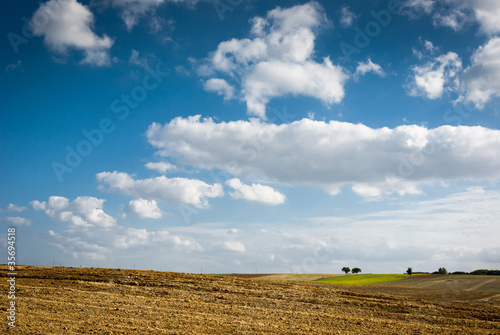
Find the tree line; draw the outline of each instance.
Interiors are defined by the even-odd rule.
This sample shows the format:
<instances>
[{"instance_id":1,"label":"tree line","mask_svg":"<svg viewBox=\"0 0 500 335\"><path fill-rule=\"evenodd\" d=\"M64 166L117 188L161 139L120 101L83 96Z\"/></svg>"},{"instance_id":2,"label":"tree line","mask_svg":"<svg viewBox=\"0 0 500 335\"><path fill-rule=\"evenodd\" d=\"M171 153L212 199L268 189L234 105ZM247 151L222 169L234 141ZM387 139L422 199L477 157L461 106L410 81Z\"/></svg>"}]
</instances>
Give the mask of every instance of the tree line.
<instances>
[{"instance_id":1,"label":"tree line","mask_svg":"<svg viewBox=\"0 0 500 335\"><path fill-rule=\"evenodd\" d=\"M436 271L432 272L432 274L443 274L464 275L500 275L500 270L493 270L481 269L475 270L471 272L457 271L449 273L446 269L447 268L441 267L443 268L440 268ZM411 267L408 267L406 273L410 275L414 273ZM429 274L429 272L416 272L419 274Z\"/></svg>"}]
</instances>

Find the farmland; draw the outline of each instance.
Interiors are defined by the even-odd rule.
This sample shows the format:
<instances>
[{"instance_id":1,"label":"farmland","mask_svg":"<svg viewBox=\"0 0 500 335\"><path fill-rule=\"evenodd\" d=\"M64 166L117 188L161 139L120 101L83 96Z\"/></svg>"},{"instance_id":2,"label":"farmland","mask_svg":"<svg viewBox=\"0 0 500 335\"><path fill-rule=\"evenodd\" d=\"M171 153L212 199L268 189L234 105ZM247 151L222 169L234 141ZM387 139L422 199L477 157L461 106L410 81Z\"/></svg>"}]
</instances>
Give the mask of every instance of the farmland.
<instances>
[{"instance_id":1,"label":"farmland","mask_svg":"<svg viewBox=\"0 0 500 335\"><path fill-rule=\"evenodd\" d=\"M369 285L397 281L409 277L407 274L374 274L352 275L326 274L275 274L273 275L265 275L260 277L256 277L256 279L265 280L271 280L287 282L314 282L337 285Z\"/></svg>"},{"instance_id":2,"label":"farmland","mask_svg":"<svg viewBox=\"0 0 500 335\"><path fill-rule=\"evenodd\" d=\"M112 269L48 267L18 267L16 296L17 302L16 327L14 332L5 322L0 327L2 333L37 334L293 334L417 334L425 333L440 334L500 334L500 306L498 278L490 276L418 276L378 285L341 286L318 283L311 274L307 282L290 282L232 276L190 274L166 272ZM5 314L7 303L7 285L3 285L4 293L0 295L0 306ZM2 266L0 273L5 279L7 270Z\"/></svg>"}]
</instances>

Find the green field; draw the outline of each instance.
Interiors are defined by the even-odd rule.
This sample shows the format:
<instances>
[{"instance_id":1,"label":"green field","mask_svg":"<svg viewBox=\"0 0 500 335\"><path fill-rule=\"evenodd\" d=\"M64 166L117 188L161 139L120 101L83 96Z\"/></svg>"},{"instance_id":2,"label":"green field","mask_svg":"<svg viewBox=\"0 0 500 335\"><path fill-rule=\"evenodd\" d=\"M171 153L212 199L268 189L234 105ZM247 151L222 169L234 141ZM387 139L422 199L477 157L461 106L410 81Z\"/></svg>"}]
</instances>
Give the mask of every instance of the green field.
<instances>
[{"instance_id":1,"label":"green field","mask_svg":"<svg viewBox=\"0 0 500 335\"><path fill-rule=\"evenodd\" d=\"M336 276L341 276L343 275L327 274L274 274L272 275L267 275L254 278L261 280L269 280L287 282L311 282L323 279L332 278Z\"/></svg>"},{"instance_id":2,"label":"green field","mask_svg":"<svg viewBox=\"0 0 500 335\"><path fill-rule=\"evenodd\" d=\"M315 281L316 282L339 285L365 285L378 284L396 281L410 277L406 274L363 274L361 275L346 275L320 279Z\"/></svg>"}]
</instances>

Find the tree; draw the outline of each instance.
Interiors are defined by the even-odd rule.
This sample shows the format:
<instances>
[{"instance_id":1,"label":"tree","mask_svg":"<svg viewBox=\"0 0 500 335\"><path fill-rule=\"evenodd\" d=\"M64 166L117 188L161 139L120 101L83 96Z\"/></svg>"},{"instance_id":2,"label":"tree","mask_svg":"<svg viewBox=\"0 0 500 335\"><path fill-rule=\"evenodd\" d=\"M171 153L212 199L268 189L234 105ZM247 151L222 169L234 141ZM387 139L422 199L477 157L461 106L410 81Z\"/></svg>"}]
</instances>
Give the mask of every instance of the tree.
<instances>
[{"instance_id":1,"label":"tree","mask_svg":"<svg viewBox=\"0 0 500 335\"><path fill-rule=\"evenodd\" d=\"M347 274L351 271L349 267L343 267L342 270L344 272Z\"/></svg>"},{"instance_id":2,"label":"tree","mask_svg":"<svg viewBox=\"0 0 500 335\"><path fill-rule=\"evenodd\" d=\"M438 270L438 274L446 274L448 273L446 269L443 267L444 268L439 268Z\"/></svg>"},{"instance_id":3,"label":"tree","mask_svg":"<svg viewBox=\"0 0 500 335\"><path fill-rule=\"evenodd\" d=\"M357 268L353 268L352 271L352 273L355 274L362 272L362 270L361 269L356 267Z\"/></svg>"},{"instance_id":4,"label":"tree","mask_svg":"<svg viewBox=\"0 0 500 335\"><path fill-rule=\"evenodd\" d=\"M407 272L406 270L407 274L409 274L411 277L412 273L412 268L410 267L408 267Z\"/></svg>"}]
</instances>

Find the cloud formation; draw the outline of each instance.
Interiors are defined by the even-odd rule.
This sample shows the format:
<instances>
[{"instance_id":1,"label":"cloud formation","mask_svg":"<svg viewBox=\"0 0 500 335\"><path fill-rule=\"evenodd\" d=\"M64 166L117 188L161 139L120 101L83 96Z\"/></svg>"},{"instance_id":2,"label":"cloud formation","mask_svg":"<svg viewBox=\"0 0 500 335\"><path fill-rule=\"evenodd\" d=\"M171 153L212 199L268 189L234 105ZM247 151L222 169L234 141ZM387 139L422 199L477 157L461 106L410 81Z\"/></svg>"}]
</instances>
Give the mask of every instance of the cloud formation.
<instances>
[{"instance_id":1,"label":"cloud formation","mask_svg":"<svg viewBox=\"0 0 500 335\"><path fill-rule=\"evenodd\" d=\"M139 199L135 199L130 201L127 207L127 210L141 218L159 219L162 218L162 213L157 204L156 200Z\"/></svg>"},{"instance_id":2,"label":"cloud formation","mask_svg":"<svg viewBox=\"0 0 500 335\"><path fill-rule=\"evenodd\" d=\"M445 26L457 31L461 30L464 25L474 19L479 25L482 32L489 35L494 35L500 32L500 22L497 17L500 17L500 3L496 0L406 0L402 5L402 13L412 17L427 14L433 16L433 22L435 26Z\"/></svg>"},{"instance_id":3,"label":"cloud formation","mask_svg":"<svg viewBox=\"0 0 500 335\"><path fill-rule=\"evenodd\" d=\"M461 88L463 93L461 99L466 102L472 103L481 110L490 99L500 96L500 37L495 37L490 39L487 43L477 49L473 54L471 58L471 65L464 70L462 77L462 86Z\"/></svg>"},{"instance_id":4,"label":"cloud formation","mask_svg":"<svg viewBox=\"0 0 500 335\"><path fill-rule=\"evenodd\" d=\"M259 184L246 185L242 183L240 179L234 178L226 181L227 185L234 189L234 192L230 193L232 198L237 199L243 199L247 201L257 202L262 204L273 205L283 204L287 198L283 194L277 191L271 187Z\"/></svg>"},{"instance_id":5,"label":"cloud formation","mask_svg":"<svg viewBox=\"0 0 500 335\"><path fill-rule=\"evenodd\" d=\"M357 15L349 8L350 7L345 5L340 8L340 23L343 28L347 28L352 27L357 18Z\"/></svg>"},{"instance_id":6,"label":"cloud formation","mask_svg":"<svg viewBox=\"0 0 500 335\"><path fill-rule=\"evenodd\" d=\"M371 59L370 58L365 62L359 62L355 72L354 75L355 78L359 78L359 77L371 72L372 72L380 76L385 76L385 72L379 64L373 63Z\"/></svg>"},{"instance_id":7,"label":"cloud formation","mask_svg":"<svg viewBox=\"0 0 500 335\"><path fill-rule=\"evenodd\" d=\"M331 194L337 194L344 185L351 185L354 191L365 196L374 196L396 192L401 195L409 193L421 193L418 184L441 180L482 179L494 180L500 177L500 131L481 127L461 127L443 126L431 129L415 125L400 126L393 129L386 128L374 129L361 124L334 121L326 122L307 119L279 125L263 123L257 120L215 123L211 118L202 119L199 115L186 118L177 117L163 126L155 123L150 126L146 134L150 144L155 147L160 155L174 159L183 164L201 169L219 169L231 175L265 179L286 184L318 186Z\"/></svg>"},{"instance_id":8,"label":"cloud formation","mask_svg":"<svg viewBox=\"0 0 500 335\"><path fill-rule=\"evenodd\" d=\"M35 200L30 203L34 210L43 210L46 216L53 220L65 222L69 222L76 227L90 227L94 226L107 228L115 226L116 220L103 211L103 205L105 200L87 196L81 196L70 202L67 198L59 196L50 196L48 202Z\"/></svg>"},{"instance_id":9,"label":"cloud formation","mask_svg":"<svg viewBox=\"0 0 500 335\"><path fill-rule=\"evenodd\" d=\"M327 56L321 63L313 61L314 46L317 29L329 25L323 9L317 2L310 2L306 4L284 9L278 7L268 12L265 17L254 17L251 21L251 38L239 39L234 38L219 44L217 48L197 70L200 75L213 77L205 82L205 89L224 95L225 99L230 99L234 95L246 102L248 113L266 119L266 105L272 98L290 95L300 95L316 98L328 105L340 102L344 96L344 82L349 78L341 67L333 64ZM238 86L240 92L234 92Z\"/></svg>"},{"instance_id":10,"label":"cloud formation","mask_svg":"<svg viewBox=\"0 0 500 335\"><path fill-rule=\"evenodd\" d=\"M227 241L225 242L224 243L224 248L231 251L242 252L242 253L245 252L245 247L241 242Z\"/></svg>"},{"instance_id":11,"label":"cloud formation","mask_svg":"<svg viewBox=\"0 0 500 335\"><path fill-rule=\"evenodd\" d=\"M177 4L181 4L192 5L196 4L199 0L111 0L111 5L119 10L120 16L124 22L128 30L131 31L138 23L140 19L148 15L153 29L157 31L162 30L154 26L161 24L161 19L155 14L155 10L161 5L169 2Z\"/></svg>"},{"instance_id":12,"label":"cloud formation","mask_svg":"<svg viewBox=\"0 0 500 335\"><path fill-rule=\"evenodd\" d=\"M100 183L99 190L128 195L141 198L163 201L167 203L182 204L189 204L199 208L209 208L208 198L214 198L223 196L224 192L222 186L217 183L211 185L196 179L178 178L168 178L163 176L147 179L135 179L132 175L122 172L101 172L96 175L96 179Z\"/></svg>"},{"instance_id":13,"label":"cloud formation","mask_svg":"<svg viewBox=\"0 0 500 335\"><path fill-rule=\"evenodd\" d=\"M437 57L423 65L416 65L411 68L412 74L409 78L409 83L407 87L409 94L413 96L423 96L429 99L436 99L441 97L444 92L458 90L459 82L459 78L462 67L462 63L460 58L455 52L450 52L448 53Z\"/></svg>"},{"instance_id":14,"label":"cloud formation","mask_svg":"<svg viewBox=\"0 0 500 335\"><path fill-rule=\"evenodd\" d=\"M146 164L145 163L145 167L151 170L154 170L164 174L168 171L174 171L177 169L176 166L167 162L150 162Z\"/></svg>"},{"instance_id":15,"label":"cloud formation","mask_svg":"<svg viewBox=\"0 0 500 335\"><path fill-rule=\"evenodd\" d=\"M129 228L117 226L112 229L105 230L101 229L72 230L59 233L49 230L49 236L53 239L49 244L59 249L64 253L68 254L77 259L94 261L105 260L110 257L116 258L123 250L133 250L138 248L158 251L173 248L182 248L183 251L203 251L202 247L192 239L186 238L171 234L167 231L163 230L155 231L148 231L147 229Z\"/></svg>"},{"instance_id":16,"label":"cloud formation","mask_svg":"<svg viewBox=\"0 0 500 335\"><path fill-rule=\"evenodd\" d=\"M39 36L44 36L44 41L46 45L56 53L64 55L68 52L68 49L75 49L84 51L85 57L81 62L87 64L98 66L105 66L110 64L109 50L115 41L104 34L101 38L93 32L94 20L94 16L87 6L81 4L75 0L51 0L42 4L34 14L30 22L34 35Z\"/></svg>"},{"instance_id":17,"label":"cloud formation","mask_svg":"<svg viewBox=\"0 0 500 335\"><path fill-rule=\"evenodd\" d=\"M3 208L0 208L0 213L9 212L21 212L27 209L26 208L25 206L18 206L14 204L10 203L7 207Z\"/></svg>"}]
</instances>

